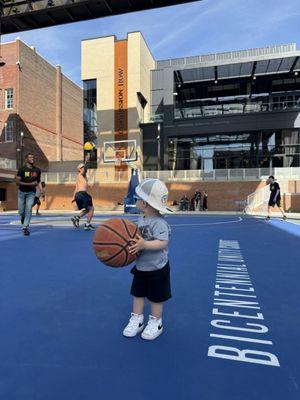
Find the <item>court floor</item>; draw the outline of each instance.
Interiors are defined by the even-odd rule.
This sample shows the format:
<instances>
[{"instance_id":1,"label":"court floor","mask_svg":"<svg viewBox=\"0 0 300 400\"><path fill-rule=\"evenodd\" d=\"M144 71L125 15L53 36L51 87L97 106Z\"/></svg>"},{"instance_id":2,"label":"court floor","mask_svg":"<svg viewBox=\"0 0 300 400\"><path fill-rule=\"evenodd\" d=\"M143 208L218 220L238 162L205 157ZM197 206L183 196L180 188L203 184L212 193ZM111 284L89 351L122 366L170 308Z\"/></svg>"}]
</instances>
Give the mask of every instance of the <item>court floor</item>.
<instances>
[{"instance_id":1,"label":"court floor","mask_svg":"<svg viewBox=\"0 0 300 400\"><path fill-rule=\"evenodd\" d=\"M277 219L268 222L250 217L230 216L171 216L166 218L171 226L170 258L173 298L165 304L163 335L151 343L138 337L129 340L121 335L131 310L130 286L131 280L130 267L115 269L104 266L95 258L92 248L93 233L70 227L67 216L58 215L35 219L30 237L22 237L17 216L0 216L0 398L4 400L82 400L117 399L158 400L163 399L184 400L295 400L300 398L300 346L299 342L300 322L300 225ZM97 217L97 223L109 217Z\"/></svg>"}]
</instances>

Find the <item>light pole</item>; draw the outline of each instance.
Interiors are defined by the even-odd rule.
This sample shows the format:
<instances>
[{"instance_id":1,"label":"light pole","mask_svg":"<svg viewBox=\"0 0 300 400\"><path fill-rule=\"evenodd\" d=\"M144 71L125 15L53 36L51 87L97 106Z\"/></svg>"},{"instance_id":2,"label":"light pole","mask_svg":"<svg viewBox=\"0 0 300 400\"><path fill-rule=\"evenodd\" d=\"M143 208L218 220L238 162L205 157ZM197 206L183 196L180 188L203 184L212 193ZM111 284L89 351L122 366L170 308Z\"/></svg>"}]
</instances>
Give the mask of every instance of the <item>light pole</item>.
<instances>
[{"instance_id":1,"label":"light pole","mask_svg":"<svg viewBox=\"0 0 300 400\"><path fill-rule=\"evenodd\" d=\"M17 149L18 154L19 154L18 158L19 160L19 167L21 167L23 162L23 142L24 132L22 131L20 132L20 136L19 147Z\"/></svg>"},{"instance_id":2,"label":"light pole","mask_svg":"<svg viewBox=\"0 0 300 400\"><path fill-rule=\"evenodd\" d=\"M160 153L161 151L160 146L161 148L160 143L160 137L161 129L161 125L162 124L158 123L157 128L157 138L156 136L157 142L157 162L158 172L161 168L161 160Z\"/></svg>"}]
</instances>

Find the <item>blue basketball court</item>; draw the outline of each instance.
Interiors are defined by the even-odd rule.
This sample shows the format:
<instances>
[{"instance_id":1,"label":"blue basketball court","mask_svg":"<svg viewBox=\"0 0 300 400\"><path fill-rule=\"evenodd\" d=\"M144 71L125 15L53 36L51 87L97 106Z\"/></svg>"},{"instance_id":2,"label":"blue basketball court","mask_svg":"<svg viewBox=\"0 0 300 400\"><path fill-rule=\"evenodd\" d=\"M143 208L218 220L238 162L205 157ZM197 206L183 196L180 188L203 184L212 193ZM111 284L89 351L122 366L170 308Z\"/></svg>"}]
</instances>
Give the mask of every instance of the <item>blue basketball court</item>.
<instances>
[{"instance_id":1,"label":"blue basketball court","mask_svg":"<svg viewBox=\"0 0 300 400\"><path fill-rule=\"evenodd\" d=\"M300 400L300 296L299 291L300 269L300 224L275 219L268 222L250 217L178 215L167 217L172 229L170 256L173 298L165 304L164 319L164 333L154 341L145 341L139 337L131 339L122 336L122 330L127 323L131 309L130 285L131 281L130 267L115 269L104 266L95 258L92 248L92 232L74 229L66 223L68 216L58 215L34 220L29 238L21 235L17 216L0 216L0 237L1 258L0 271L0 305L1 315L0 338L0 398L4 400L78 400L119 399L228 400ZM98 222L107 217L98 217Z\"/></svg>"}]
</instances>

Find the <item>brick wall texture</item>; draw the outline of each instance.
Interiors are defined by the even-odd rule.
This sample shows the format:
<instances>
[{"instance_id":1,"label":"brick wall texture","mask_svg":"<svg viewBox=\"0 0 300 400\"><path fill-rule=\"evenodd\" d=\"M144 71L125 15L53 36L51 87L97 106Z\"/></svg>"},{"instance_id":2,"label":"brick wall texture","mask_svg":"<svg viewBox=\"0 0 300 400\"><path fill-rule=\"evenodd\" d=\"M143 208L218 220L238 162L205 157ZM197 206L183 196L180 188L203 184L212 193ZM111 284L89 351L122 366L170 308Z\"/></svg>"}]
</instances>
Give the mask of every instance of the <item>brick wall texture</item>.
<instances>
[{"instance_id":1,"label":"brick wall texture","mask_svg":"<svg viewBox=\"0 0 300 400\"><path fill-rule=\"evenodd\" d=\"M0 83L0 157L12 159L17 159L20 166L20 154L17 150L21 143L20 133L24 132L23 147L22 151L23 157L28 152L33 152L36 157L36 162L43 170L47 170L49 161L60 161L79 160L83 158L83 120L82 116L83 102L82 89L75 84L62 74L59 67L54 67L39 55L35 50L19 40L1 46L1 52L6 64L1 70ZM5 123L9 120L14 120L14 141L6 144L4 140ZM9 110L5 109L4 94L6 88L14 88L14 108ZM19 66L15 64L18 60L20 62Z\"/></svg>"},{"instance_id":2,"label":"brick wall texture","mask_svg":"<svg viewBox=\"0 0 300 400\"><path fill-rule=\"evenodd\" d=\"M208 211L237 211L238 207L235 201L245 200L247 195L264 186L265 182L195 182L191 183L181 182L177 182L168 184L170 205L175 200L179 201L185 194L190 199L196 190L202 191L206 190L208 194ZM96 210L114 210L118 208L117 203L122 202L127 193L127 183L104 183L91 186L89 192L93 197L94 205ZM54 210L73 210L74 206L71 202L74 190L74 184L68 184L61 185L53 184L48 184L47 189L46 200L43 204L41 209ZM286 211L291 212L300 212L300 181L290 181L290 189L296 188L299 193L284 196L283 201L283 205ZM16 197L16 188L14 184L0 184L0 188L5 186L8 190L8 201L1 205L8 210L13 210L17 208Z\"/></svg>"}]
</instances>

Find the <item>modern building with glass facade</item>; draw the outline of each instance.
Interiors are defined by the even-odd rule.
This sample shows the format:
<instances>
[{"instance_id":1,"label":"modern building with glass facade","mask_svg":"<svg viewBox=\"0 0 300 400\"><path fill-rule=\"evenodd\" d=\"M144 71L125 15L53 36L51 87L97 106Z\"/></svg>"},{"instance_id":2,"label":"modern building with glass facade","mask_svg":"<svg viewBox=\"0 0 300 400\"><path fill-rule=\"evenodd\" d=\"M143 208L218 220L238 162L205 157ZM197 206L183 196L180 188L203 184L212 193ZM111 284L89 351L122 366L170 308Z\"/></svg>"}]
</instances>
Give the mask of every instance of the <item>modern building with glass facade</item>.
<instances>
[{"instance_id":1,"label":"modern building with glass facade","mask_svg":"<svg viewBox=\"0 0 300 400\"><path fill-rule=\"evenodd\" d=\"M140 32L129 33L126 40L117 41L114 36L87 40L82 42L82 76L84 88L84 112L85 140L94 140L98 145L97 156L95 150L94 159L103 166L103 150L102 145L105 140L136 139L138 144L137 162L142 170L197 170L210 171L220 169L253 168L300 167L300 51L292 44L159 61L155 61ZM125 83L121 98L118 83L120 72ZM124 127L118 127L120 116Z\"/></svg>"},{"instance_id":2,"label":"modern building with glass facade","mask_svg":"<svg viewBox=\"0 0 300 400\"><path fill-rule=\"evenodd\" d=\"M296 44L289 44L263 48L208 55L166 60L156 62L156 69L151 72L151 123L142 126L144 140L146 144L145 151L151 153L150 162L144 164L144 169L157 169L157 158L161 160L159 168L173 170L197 170L210 171L214 169L300 167L300 52L296 50ZM155 139L160 141L159 146L154 145Z\"/></svg>"}]
</instances>

